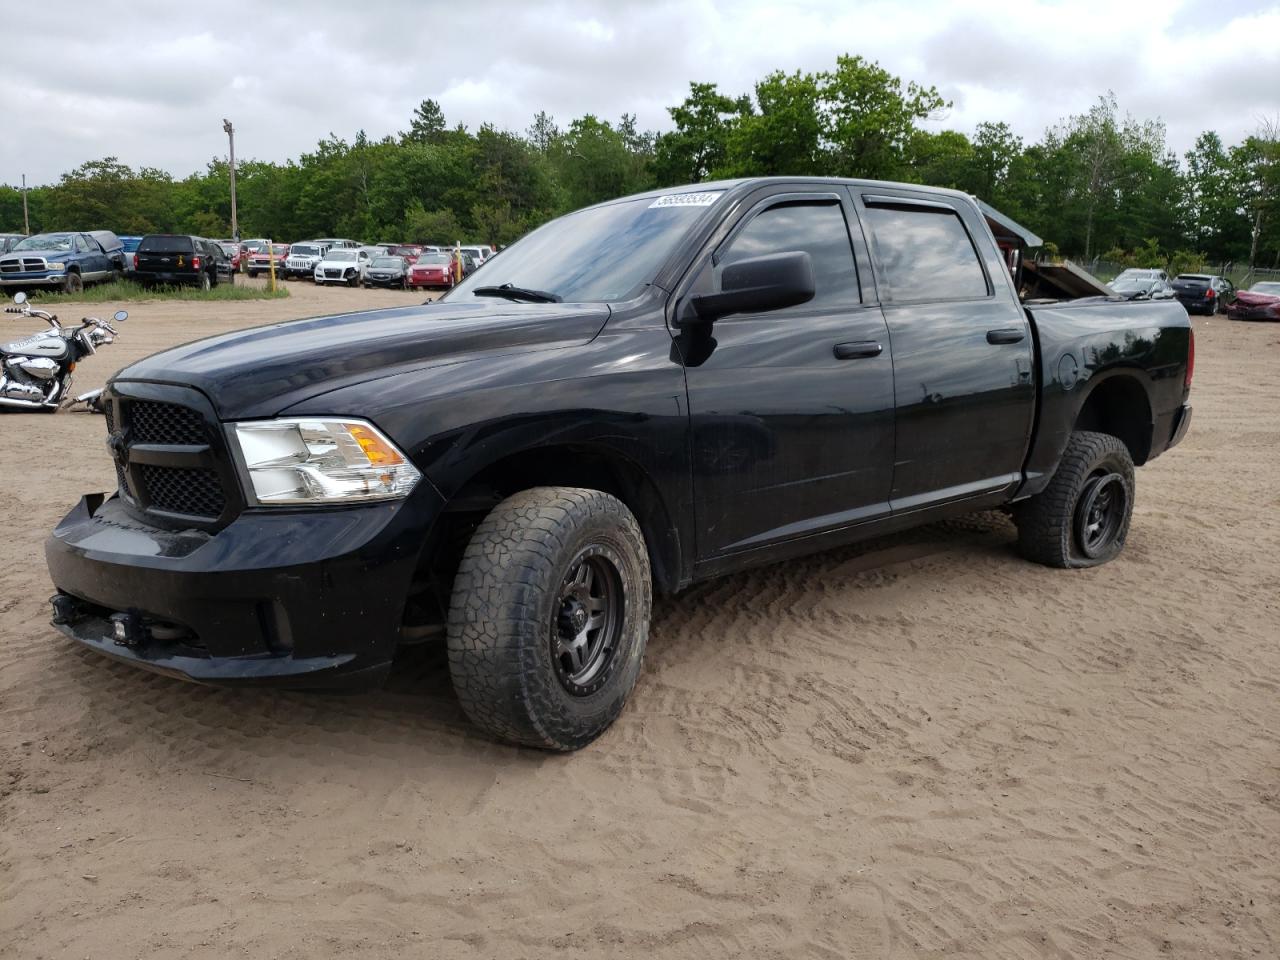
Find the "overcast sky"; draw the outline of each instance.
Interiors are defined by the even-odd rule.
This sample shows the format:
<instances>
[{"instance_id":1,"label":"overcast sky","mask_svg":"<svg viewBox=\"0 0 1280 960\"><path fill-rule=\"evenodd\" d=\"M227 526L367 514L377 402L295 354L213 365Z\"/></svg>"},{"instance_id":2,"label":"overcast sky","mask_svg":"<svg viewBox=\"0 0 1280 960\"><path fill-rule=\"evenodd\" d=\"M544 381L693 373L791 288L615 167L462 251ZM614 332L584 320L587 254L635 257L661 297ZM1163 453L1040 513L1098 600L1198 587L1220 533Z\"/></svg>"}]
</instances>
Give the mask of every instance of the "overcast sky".
<instances>
[{"instance_id":1,"label":"overcast sky","mask_svg":"<svg viewBox=\"0 0 1280 960\"><path fill-rule=\"evenodd\" d=\"M280 161L310 149L330 131L349 140L362 127L373 139L406 129L413 109L424 97L439 100L450 125L484 122L521 132L542 108L562 123L588 112L613 120L624 112L637 114L642 128L669 130L667 108L683 99L690 81L714 81L727 93L749 92L753 82L774 69L814 71L831 67L840 53L861 54L905 79L935 85L955 106L937 125L969 132L982 120L1003 120L1028 140L1065 115L1085 111L1107 88L1116 92L1122 111L1166 121L1171 147L1183 153L1201 130L1216 129L1230 143L1252 131L1263 116L1280 117L1280 3L1223 0L977 3L913 0L901 4L828 0L789 4L780 0L566 0L555 4L524 0L235 2L209 4L139 0L58 3L55 7L11 0L2 5L7 67L0 109L0 182L48 182L82 162L107 156L185 176L227 152L222 117L236 123L238 156Z\"/></svg>"}]
</instances>

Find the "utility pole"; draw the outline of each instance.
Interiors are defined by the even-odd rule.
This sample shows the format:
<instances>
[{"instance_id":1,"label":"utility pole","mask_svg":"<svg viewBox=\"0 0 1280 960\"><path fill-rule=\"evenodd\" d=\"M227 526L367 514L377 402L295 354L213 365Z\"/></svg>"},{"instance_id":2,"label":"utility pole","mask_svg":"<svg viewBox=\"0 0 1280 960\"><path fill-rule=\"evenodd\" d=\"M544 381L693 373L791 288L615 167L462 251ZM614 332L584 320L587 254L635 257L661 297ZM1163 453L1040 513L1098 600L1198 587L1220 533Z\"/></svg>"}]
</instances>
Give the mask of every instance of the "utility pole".
<instances>
[{"instance_id":1,"label":"utility pole","mask_svg":"<svg viewBox=\"0 0 1280 960\"><path fill-rule=\"evenodd\" d=\"M24 225L24 233L29 236L30 232L28 208L26 179L25 172L22 176L22 191L23 203Z\"/></svg>"},{"instance_id":2,"label":"utility pole","mask_svg":"<svg viewBox=\"0 0 1280 960\"><path fill-rule=\"evenodd\" d=\"M229 138L229 160L231 203L231 230L233 241L240 242L237 214L236 181L236 171L234 145L234 128L231 122L224 118L223 127Z\"/></svg>"}]
</instances>

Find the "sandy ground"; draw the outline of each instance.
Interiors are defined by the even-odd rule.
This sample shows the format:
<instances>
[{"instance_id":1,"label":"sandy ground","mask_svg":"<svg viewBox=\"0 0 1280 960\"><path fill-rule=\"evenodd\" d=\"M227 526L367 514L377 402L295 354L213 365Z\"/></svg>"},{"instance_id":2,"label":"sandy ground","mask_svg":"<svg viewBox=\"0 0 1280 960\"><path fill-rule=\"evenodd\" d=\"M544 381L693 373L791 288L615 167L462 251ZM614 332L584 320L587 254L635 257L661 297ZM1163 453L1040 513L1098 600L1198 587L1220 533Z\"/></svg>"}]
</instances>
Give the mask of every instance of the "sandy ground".
<instances>
[{"instance_id":1,"label":"sandy ground","mask_svg":"<svg viewBox=\"0 0 1280 960\"><path fill-rule=\"evenodd\" d=\"M889 958L1280 957L1280 327L1197 319L1196 419L1184 445L1142 470L1131 539L1121 560L1094 571L1062 572L1031 566L1014 555L1012 526L990 514L711 583L657 604L645 673L623 717L594 746L569 757L512 749L485 741L461 717L438 651L405 658L385 691L351 696L204 690L116 665L75 649L48 626L42 539L79 494L112 483L100 417L0 415L0 957L772 957ZM196 336L320 311L419 300L421 295L292 287L286 303L136 305L120 342L82 366L81 390L135 357Z\"/></svg>"}]
</instances>

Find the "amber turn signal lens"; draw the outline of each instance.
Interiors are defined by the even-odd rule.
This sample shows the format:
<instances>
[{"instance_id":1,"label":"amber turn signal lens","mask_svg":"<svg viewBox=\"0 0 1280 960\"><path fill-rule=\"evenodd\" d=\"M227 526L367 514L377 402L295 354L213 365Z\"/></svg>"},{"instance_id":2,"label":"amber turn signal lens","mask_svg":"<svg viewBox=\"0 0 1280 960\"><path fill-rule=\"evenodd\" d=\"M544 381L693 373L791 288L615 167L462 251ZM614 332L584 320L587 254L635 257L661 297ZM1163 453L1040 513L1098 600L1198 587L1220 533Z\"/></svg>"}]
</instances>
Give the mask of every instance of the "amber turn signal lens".
<instances>
[{"instance_id":1,"label":"amber turn signal lens","mask_svg":"<svg viewBox=\"0 0 1280 960\"><path fill-rule=\"evenodd\" d=\"M345 424L346 428L359 445L371 464L378 465L396 465L404 462L403 458L397 450L373 432L357 424Z\"/></svg>"}]
</instances>

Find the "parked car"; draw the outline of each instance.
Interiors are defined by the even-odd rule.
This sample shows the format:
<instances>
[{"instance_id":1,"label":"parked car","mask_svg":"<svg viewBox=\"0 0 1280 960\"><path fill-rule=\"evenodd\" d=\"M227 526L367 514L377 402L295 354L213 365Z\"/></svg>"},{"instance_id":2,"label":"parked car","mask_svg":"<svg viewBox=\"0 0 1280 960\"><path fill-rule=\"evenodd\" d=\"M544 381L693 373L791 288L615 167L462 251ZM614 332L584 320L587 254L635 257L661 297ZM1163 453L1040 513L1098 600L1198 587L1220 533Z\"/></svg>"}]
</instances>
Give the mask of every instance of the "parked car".
<instances>
[{"instance_id":1,"label":"parked car","mask_svg":"<svg viewBox=\"0 0 1280 960\"><path fill-rule=\"evenodd\" d=\"M290 248L289 244L273 243L268 251L266 243L249 255L248 273L251 278L257 277L261 273L269 273L272 268L272 261L275 261L275 272L278 278L283 278Z\"/></svg>"},{"instance_id":2,"label":"parked car","mask_svg":"<svg viewBox=\"0 0 1280 960\"><path fill-rule=\"evenodd\" d=\"M411 245L398 244L392 246L388 253L390 255L403 257L410 264L414 263L417 259L424 251L424 247L420 245Z\"/></svg>"},{"instance_id":3,"label":"parked car","mask_svg":"<svg viewBox=\"0 0 1280 960\"><path fill-rule=\"evenodd\" d=\"M329 248L322 241L311 241L292 244L285 265L285 278L297 277L302 278L309 278L313 277L316 265L321 261Z\"/></svg>"},{"instance_id":4,"label":"parked car","mask_svg":"<svg viewBox=\"0 0 1280 960\"><path fill-rule=\"evenodd\" d=\"M344 283L350 286L357 286L363 279L371 258L366 251L349 248L338 248L329 250L315 268L313 277L316 284L337 283Z\"/></svg>"},{"instance_id":5,"label":"parked car","mask_svg":"<svg viewBox=\"0 0 1280 960\"><path fill-rule=\"evenodd\" d=\"M202 238L201 243L209 256L215 264L215 271L218 283L234 284L234 279L236 271L231 255L224 244L215 240Z\"/></svg>"},{"instance_id":6,"label":"parked car","mask_svg":"<svg viewBox=\"0 0 1280 960\"><path fill-rule=\"evenodd\" d=\"M21 288L52 287L71 293L81 291L85 284L123 276L122 248L116 236L105 231L96 231L92 234L85 232L58 232L33 235L18 242L9 253L0 257L0 286Z\"/></svg>"},{"instance_id":7,"label":"parked car","mask_svg":"<svg viewBox=\"0 0 1280 960\"><path fill-rule=\"evenodd\" d=\"M143 236L129 235L122 235L118 237L121 244L123 259L124 257L124 272L126 276L132 275L133 269L133 257Z\"/></svg>"},{"instance_id":8,"label":"parked car","mask_svg":"<svg viewBox=\"0 0 1280 960\"><path fill-rule=\"evenodd\" d=\"M380 287L408 289L408 273L409 265L403 257L389 255L373 258L368 265L363 281L365 287Z\"/></svg>"},{"instance_id":9,"label":"parked car","mask_svg":"<svg viewBox=\"0 0 1280 960\"><path fill-rule=\"evenodd\" d=\"M221 252L211 241L190 235L150 234L142 238L133 257L133 275L143 286L166 285L192 285L207 290L216 285L222 277L218 268Z\"/></svg>"},{"instance_id":10,"label":"parked car","mask_svg":"<svg viewBox=\"0 0 1280 960\"><path fill-rule=\"evenodd\" d=\"M13 233L15 234L0 234L0 254L7 253L19 242L27 235Z\"/></svg>"},{"instance_id":11,"label":"parked car","mask_svg":"<svg viewBox=\"0 0 1280 960\"><path fill-rule=\"evenodd\" d=\"M216 684L366 685L387 675L399 643L441 633L460 707L489 735L546 750L586 746L619 716L641 670L655 592L974 511L1009 508L1025 558L1054 567L1091 567L1117 557L1133 520L1135 470L1180 442L1190 426L1194 338L1184 309L1171 302L1093 299L1023 306L981 207L961 191L867 181L789 177L670 188L583 209L535 229L437 303L274 324L178 346L119 371L106 390L118 491L83 497L47 540L54 624L84 647L163 674Z\"/></svg>"},{"instance_id":12,"label":"parked car","mask_svg":"<svg viewBox=\"0 0 1280 960\"><path fill-rule=\"evenodd\" d=\"M1220 276L1201 274L1180 274L1171 282L1176 296L1188 313L1201 313L1207 315L1225 311L1235 290L1229 280Z\"/></svg>"},{"instance_id":13,"label":"parked car","mask_svg":"<svg viewBox=\"0 0 1280 960\"><path fill-rule=\"evenodd\" d=\"M358 241L342 238L322 238L311 242L335 249L353 249L362 246Z\"/></svg>"},{"instance_id":14,"label":"parked car","mask_svg":"<svg viewBox=\"0 0 1280 960\"><path fill-rule=\"evenodd\" d=\"M494 253L493 248L486 245L465 245L460 248L463 253L470 255L474 262L473 268L480 265Z\"/></svg>"},{"instance_id":15,"label":"parked car","mask_svg":"<svg viewBox=\"0 0 1280 960\"><path fill-rule=\"evenodd\" d=\"M1227 308L1227 318L1234 320L1280 320L1280 282L1265 281L1256 283L1247 290L1237 292L1234 300Z\"/></svg>"},{"instance_id":16,"label":"parked car","mask_svg":"<svg viewBox=\"0 0 1280 960\"><path fill-rule=\"evenodd\" d=\"M445 253L424 253L410 266L408 282L410 289L429 288L451 288L456 283L452 257Z\"/></svg>"},{"instance_id":17,"label":"parked car","mask_svg":"<svg viewBox=\"0 0 1280 960\"><path fill-rule=\"evenodd\" d=\"M1131 278L1118 278L1107 285L1119 295L1127 299L1171 299L1175 296L1173 288L1167 281L1156 278L1129 277Z\"/></svg>"},{"instance_id":18,"label":"parked car","mask_svg":"<svg viewBox=\"0 0 1280 960\"><path fill-rule=\"evenodd\" d=\"M214 242L216 242L228 260L232 270L235 272L240 272L241 260L240 245L233 240L219 240Z\"/></svg>"},{"instance_id":19,"label":"parked car","mask_svg":"<svg viewBox=\"0 0 1280 960\"><path fill-rule=\"evenodd\" d=\"M1114 288L1115 282L1134 279L1159 280L1168 282L1169 278L1165 270L1150 268L1127 268L1120 273L1110 285Z\"/></svg>"},{"instance_id":20,"label":"parked car","mask_svg":"<svg viewBox=\"0 0 1280 960\"><path fill-rule=\"evenodd\" d=\"M264 250L269 242L268 238L255 238L241 241L240 246L240 251L241 271L247 273L252 255L257 252Z\"/></svg>"}]
</instances>

